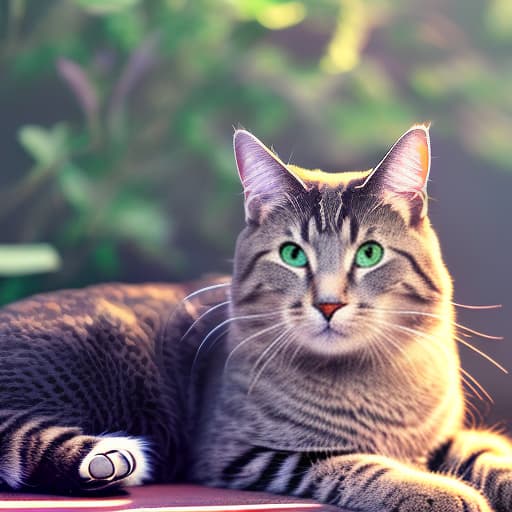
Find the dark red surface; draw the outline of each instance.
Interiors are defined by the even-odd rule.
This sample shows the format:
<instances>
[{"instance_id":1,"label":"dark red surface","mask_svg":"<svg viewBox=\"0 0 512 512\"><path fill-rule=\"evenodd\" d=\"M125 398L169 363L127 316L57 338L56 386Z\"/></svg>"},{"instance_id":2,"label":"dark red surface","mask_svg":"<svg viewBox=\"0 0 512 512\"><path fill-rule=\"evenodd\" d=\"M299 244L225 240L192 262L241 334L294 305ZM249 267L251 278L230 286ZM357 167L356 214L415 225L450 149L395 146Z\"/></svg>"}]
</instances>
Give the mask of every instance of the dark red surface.
<instances>
[{"instance_id":1,"label":"dark red surface","mask_svg":"<svg viewBox=\"0 0 512 512\"><path fill-rule=\"evenodd\" d=\"M302 511L340 511L340 509L319 504L309 500L300 500L295 498L255 492L246 492L204 487L191 485L150 485L131 488L127 492L113 496L97 498L74 498L44 495L11 493L0 493L0 510L12 510L23 511L30 510L91 512L96 511L118 512L126 510L138 510L142 512L220 512L224 511L237 512L267 511L280 512L293 510Z\"/></svg>"}]
</instances>

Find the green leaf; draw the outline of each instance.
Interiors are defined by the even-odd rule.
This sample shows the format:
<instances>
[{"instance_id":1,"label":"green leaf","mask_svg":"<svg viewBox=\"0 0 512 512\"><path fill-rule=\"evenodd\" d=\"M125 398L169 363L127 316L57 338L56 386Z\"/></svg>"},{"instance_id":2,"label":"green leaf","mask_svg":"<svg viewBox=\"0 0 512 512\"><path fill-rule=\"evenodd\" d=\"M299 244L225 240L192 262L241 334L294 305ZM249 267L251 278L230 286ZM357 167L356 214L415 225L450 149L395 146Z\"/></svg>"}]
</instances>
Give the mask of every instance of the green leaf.
<instances>
[{"instance_id":1,"label":"green leaf","mask_svg":"<svg viewBox=\"0 0 512 512\"><path fill-rule=\"evenodd\" d=\"M148 245L154 247L162 246L162 245L168 237L170 229L168 218L158 205L149 202L139 198L122 198L115 202L107 218L112 234L118 237L123 238L130 239L142 246Z\"/></svg>"},{"instance_id":2,"label":"green leaf","mask_svg":"<svg viewBox=\"0 0 512 512\"><path fill-rule=\"evenodd\" d=\"M110 39L117 42L118 45L124 50L131 51L138 47L145 34L144 29L145 29L143 21L137 11L125 11L108 16L104 20L106 31Z\"/></svg>"},{"instance_id":3,"label":"green leaf","mask_svg":"<svg viewBox=\"0 0 512 512\"><path fill-rule=\"evenodd\" d=\"M107 276L115 276L120 267L120 257L117 250L116 244L110 242L100 242L93 252L93 258L96 265L103 274Z\"/></svg>"},{"instance_id":4,"label":"green leaf","mask_svg":"<svg viewBox=\"0 0 512 512\"><path fill-rule=\"evenodd\" d=\"M48 167L53 165L66 154L68 146L68 129L65 124L59 123L48 129L34 125L28 125L21 127L18 133L18 140L25 150L30 154L37 164L44 167Z\"/></svg>"},{"instance_id":5,"label":"green leaf","mask_svg":"<svg viewBox=\"0 0 512 512\"><path fill-rule=\"evenodd\" d=\"M90 181L82 169L78 167L72 162L66 162L59 171L57 179L61 192L68 202L76 208L80 210L85 210L90 207L91 201L94 197L94 193L92 185Z\"/></svg>"},{"instance_id":6,"label":"green leaf","mask_svg":"<svg viewBox=\"0 0 512 512\"><path fill-rule=\"evenodd\" d=\"M57 271L60 266L60 258L56 250L51 246L47 244L26 244L22 245L0 245L0 276L16 276Z\"/></svg>"}]
</instances>

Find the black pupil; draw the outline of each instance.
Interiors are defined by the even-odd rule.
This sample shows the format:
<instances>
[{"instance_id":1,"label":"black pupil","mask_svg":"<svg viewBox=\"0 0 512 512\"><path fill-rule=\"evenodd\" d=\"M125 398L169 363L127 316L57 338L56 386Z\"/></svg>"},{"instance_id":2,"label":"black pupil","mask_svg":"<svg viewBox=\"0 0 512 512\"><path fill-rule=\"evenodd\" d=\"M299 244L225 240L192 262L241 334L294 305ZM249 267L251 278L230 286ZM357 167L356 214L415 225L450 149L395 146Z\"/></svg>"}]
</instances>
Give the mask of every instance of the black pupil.
<instances>
[{"instance_id":1,"label":"black pupil","mask_svg":"<svg viewBox=\"0 0 512 512\"><path fill-rule=\"evenodd\" d=\"M294 246L292 250L291 255L292 259L297 259L299 254L300 249L296 246Z\"/></svg>"},{"instance_id":2,"label":"black pupil","mask_svg":"<svg viewBox=\"0 0 512 512\"><path fill-rule=\"evenodd\" d=\"M373 251L373 246L367 246L364 251L365 255L368 259L372 259Z\"/></svg>"}]
</instances>

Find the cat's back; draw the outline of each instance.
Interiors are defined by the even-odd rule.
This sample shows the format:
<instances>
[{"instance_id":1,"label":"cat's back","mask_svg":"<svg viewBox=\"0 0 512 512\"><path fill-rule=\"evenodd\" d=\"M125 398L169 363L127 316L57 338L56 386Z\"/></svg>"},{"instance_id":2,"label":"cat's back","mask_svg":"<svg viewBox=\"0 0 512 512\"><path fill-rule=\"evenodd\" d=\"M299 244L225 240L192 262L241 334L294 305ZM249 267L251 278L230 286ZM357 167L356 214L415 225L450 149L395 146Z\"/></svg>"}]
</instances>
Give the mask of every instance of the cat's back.
<instances>
[{"instance_id":1,"label":"cat's back","mask_svg":"<svg viewBox=\"0 0 512 512\"><path fill-rule=\"evenodd\" d=\"M148 283L144 284L134 284L110 283L91 286L80 289L69 289L35 295L0 308L0 351L8 350L14 352L18 349L34 345L40 348L61 343L79 345L90 343L106 349L111 345L116 345L117 355L128 347L135 346L141 349L143 345L153 345L162 331L185 330L198 313L197 303L182 300L198 289L222 282L219 278L180 284ZM212 300L211 296L203 298L205 302ZM135 338L137 342L131 343Z\"/></svg>"},{"instance_id":2,"label":"cat's back","mask_svg":"<svg viewBox=\"0 0 512 512\"><path fill-rule=\"evenodd\" d=\"M156 326L157 316L168 313L188 292L187 285L163 284L151 284L133 285L117 283L110 283L78 289L71 289L39 294L0 308L0 328L2 335L8 334L23 335L27 340L40 338L45 339L51 333L64 333L82 329L97 323L101 319L107 319L119 325L133 325L140 322L145 323L153 330Z\"/></svg>"},{"instance_id":3,"label":"cat's back","mask_svg":"<svg viewBox=\"0 0 512 512\"><path fill-rule=\"evenodd\" d=\"M182 287L167 285L138 285L107 284L81 289L60 291L37 295L4 307L0 311L0 354L4 373L8 362L12 363L20 373L30 367L55 367L64 363L68 368L75 367L91 372L108 364L110 373L113 367L126 366L127 370L136 370L138 360L147 367L155 348L156 338L164 323L168 319L185 293Z\"/></svg>"},{"instance_id":4,"label":"cat's back","mask_svg":"<svg viewBox=\"0 0 512 512\"><path fill-rule=\"evenodd\" d=\"M138 285L107 284L81 289L61 291L37 295L0 309L0 397L15 409L38 405L51 408L57 403L65 410L68 402L75 410L101 409L106 395L125 403L128 396L136 395L157 380L161 372L158 367L159 337L165 322L170 322L177 305L187 292L185 287L174 285ZM108 416L107 406L103 415Z\"/></svg>"}]
</instances>

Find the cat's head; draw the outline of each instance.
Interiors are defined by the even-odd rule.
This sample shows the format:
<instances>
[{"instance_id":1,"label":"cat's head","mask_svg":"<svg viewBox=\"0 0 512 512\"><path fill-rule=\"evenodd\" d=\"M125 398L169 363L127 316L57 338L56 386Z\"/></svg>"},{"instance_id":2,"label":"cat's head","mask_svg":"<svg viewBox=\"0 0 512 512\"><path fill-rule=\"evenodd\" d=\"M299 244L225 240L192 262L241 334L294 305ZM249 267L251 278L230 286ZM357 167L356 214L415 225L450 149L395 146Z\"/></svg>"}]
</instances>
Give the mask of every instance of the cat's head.
<instances>
[{"instance_id":1,"label":"cat's head","mask_svg":"<svg viewBox=\"0 0 512 512\"><path fill-rule=\"evenodd\" d=\"M235 155L240 178L244 188L246 225L237 242L232 290L232 305L233 329L240 334L239 342L250 337L250 345L283 346L283 351L295 348L304 354L332 357L381 350L398 350L418 332L428 334L451 299L451 282L442 261L437 239L428 221L426 188L430 167L430 146L428 126L418 125L408 130L394 145L379 164L369 171L328 173L317 170L306 170L284 163L249 132L237 129L234 136Z\"/></svg>"}]
</instances>

